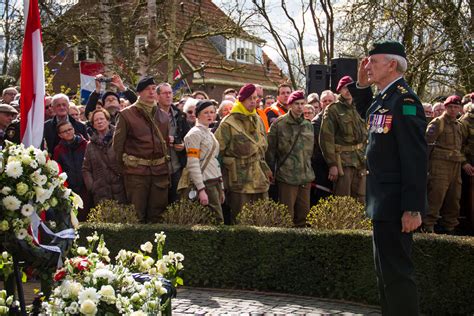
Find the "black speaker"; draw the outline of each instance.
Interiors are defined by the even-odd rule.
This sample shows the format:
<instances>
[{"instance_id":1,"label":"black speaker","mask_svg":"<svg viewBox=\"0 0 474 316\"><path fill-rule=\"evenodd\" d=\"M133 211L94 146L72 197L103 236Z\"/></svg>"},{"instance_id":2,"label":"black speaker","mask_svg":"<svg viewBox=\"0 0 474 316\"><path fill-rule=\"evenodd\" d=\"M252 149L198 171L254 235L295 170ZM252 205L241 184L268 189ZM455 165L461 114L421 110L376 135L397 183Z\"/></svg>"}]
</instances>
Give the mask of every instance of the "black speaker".
<instances>
[{"instance_id":1,"label":"black speaker","mask_svg":"<svg viewBox=\"0 0 474 316\"><path fill-rule=\"evenodd\" d=\"M336 58L331 60L331 90L335 93L339 81L341 78L347 75L351 76L354 81L358 80L357 79L358 67L358 63L357 59L353 58Z\"/></svg>"},{"instance_id":2,"label":"black speaker","mask_svg":"<svg viewBox=\"0 0 474 316\"><path fill-rule=\"evenodd\" d=\"M311 64L307 66L306 79L306 95L316 92L320 95L322 91L329 89L329 68L327 65Z\"/></svg>"}]
</instances>

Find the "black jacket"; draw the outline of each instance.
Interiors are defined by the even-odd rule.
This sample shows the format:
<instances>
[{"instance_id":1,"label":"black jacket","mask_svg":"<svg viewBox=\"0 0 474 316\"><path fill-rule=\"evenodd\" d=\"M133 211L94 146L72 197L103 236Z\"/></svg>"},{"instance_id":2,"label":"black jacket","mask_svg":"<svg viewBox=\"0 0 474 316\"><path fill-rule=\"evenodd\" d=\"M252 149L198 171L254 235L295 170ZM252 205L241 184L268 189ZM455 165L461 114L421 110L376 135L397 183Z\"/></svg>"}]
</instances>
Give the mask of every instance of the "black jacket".
<instances>
[{"instance_id":1,"label":"black jacket","mask_svg":"<svg viewBox=\"0 0 474 316\"><path fill-rule=\"evenodd\" d=\"M173 105L171 105L171 110L173 114L174 121L176 125L176 131L174 137L176 143L184 143L184 137L190 129L190 127L186 119L186 114ZM186 155L186 150L181 151L176 153L178 157L181 167L185 167L187 162Z\"/></svg>"},{"instance_id":2,"label":"black jacket","mask_svg":"<svg viewBox=\"0 0 474 316\"><path fill-rule=\"evenodd\" d=\"M383 93L372 100L370 87L365 89L357 89L354 84L349 85L349 90L356 99L359 113L363 113L369 127L367 153L367 167L368 171L366 196L367 212L372 219L378 221L400 221L404 211L417 211L423 214L427 206L427 144L425 138L426 120L421 102L403 78L395 82Z\"/></svg>"}]
</instances>

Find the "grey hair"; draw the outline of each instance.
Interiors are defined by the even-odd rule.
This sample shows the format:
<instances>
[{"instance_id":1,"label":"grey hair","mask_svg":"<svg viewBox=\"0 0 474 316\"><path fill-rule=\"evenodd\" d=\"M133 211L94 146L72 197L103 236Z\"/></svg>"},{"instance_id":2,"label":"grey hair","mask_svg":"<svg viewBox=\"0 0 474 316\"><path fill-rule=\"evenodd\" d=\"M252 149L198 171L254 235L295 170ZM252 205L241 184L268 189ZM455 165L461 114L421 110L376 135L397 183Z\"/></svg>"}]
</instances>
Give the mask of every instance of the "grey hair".
<instances>
[{"instance_id":1,"label":"grey hair","mask_svg":"<svg viewBox=\"0 0 474 316\"><path fill-rule=\"evenodd\" d=\"M59 94L55 94L52 98L52 103L50 104L54 105L57 100L62 99L66 100L69 106L69 102L70 102L69 98L66 94L60 93Z\"/></svg>"},{"instance_id":2,"label":"grey hair","mask_svg":"<svg viewBox=\"0 0 474 316\"><path fill-rule=\"evenodd\" d=\"M407 60L403 57L398 55L392 54L385 54L385 57L387 61L395 60L397 62L397 66L396 71L402 74L403 74L406 72L407 68Z\"/></svg>"},{"instance_id":3,"label":"grey hair","mask_svg":"<svg viewBox=\"0 0 474 316\"><path fill-rule=\"evenodd\" d=\"M330 90L325 90L323 92L322 90L320 97L320 101L324 96L328 95L332 95L335 99L336 97L336 95Z\"/></svg>"},{"instance_id":4,"label":"grey hair","mask_svg":"<svg viewBox=\"0 0 474 316\"><path fill-rule=\"evenodd\" d=\"M232 105L233 107L234 102L230 100L223 100L219 106L219 107L217 111L219 115L222 115L223 108L228 105Z\"/></svg>"},{"instance_id":5,"label":"grey hair","mask_svg":"<svg viewBox=\"0 0 474 316\"><path fill-rule=\"evenodd\" d=\"M156 91L159 95L160 93L160 91L162 87L167 86L171 88L173 87L168 83L166 82L161 82L163 83L159 83L156 88Z\"/></svg>"}]
</instances>

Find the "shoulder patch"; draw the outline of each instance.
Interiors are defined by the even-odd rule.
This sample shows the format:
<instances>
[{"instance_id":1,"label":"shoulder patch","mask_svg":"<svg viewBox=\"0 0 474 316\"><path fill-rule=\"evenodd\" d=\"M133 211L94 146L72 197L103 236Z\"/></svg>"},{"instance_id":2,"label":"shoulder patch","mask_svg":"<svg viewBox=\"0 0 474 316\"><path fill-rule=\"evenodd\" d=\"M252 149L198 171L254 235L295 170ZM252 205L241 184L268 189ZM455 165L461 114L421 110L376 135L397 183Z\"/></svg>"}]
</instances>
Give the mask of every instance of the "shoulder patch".
<instances>
[{"instance_id":1,"label":"shoulder patch","mask_svg":"<svg viewBox=\"0 0 474 316\"><path fill-rule=\"evenodd\" d=\"M406 102L415 103L415 100L411 98L404 98L403 101Z\"/></svg>"},{"instance_id":2,"label":"shoulder patch","mask_svg":"<svg viewBox=\"0 0 474 316\"><path fill-rule=\"evenodd\" d=\"M402 114L408 116L415 116L416 114L416 106L412 104L403 104L402 109Z\"/></svg>"}]
</instances>

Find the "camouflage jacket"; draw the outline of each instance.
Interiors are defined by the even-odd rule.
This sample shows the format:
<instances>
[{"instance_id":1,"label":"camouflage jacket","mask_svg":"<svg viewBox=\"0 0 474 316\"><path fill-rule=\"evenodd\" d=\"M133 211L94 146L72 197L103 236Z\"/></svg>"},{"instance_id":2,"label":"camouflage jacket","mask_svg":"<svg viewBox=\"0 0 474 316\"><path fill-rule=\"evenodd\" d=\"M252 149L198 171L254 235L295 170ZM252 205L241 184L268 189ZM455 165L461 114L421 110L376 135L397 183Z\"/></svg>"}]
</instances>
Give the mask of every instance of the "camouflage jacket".
<instances>
[{"instance_id":1,"label":"camouflage jacket","mask_svg":"<svg viewBox=\"0 0 474 316\"><path fill-rule=\"evenodd\" d=\"M349 104L340 95L335 103L328 105L324 112L319 137L319 143L324 157L329 167L338 166L339 155L343 167L348 167L365 168L365 160L364 156L367 139L367 132L366 125L357 110L354 104Z\"/></svg>"},{"instance_id":2,"label":"camouflage jacket","mask_svg":"<svg viewBox=\"0 0 474 316\"><path fill-rule=\"evenodd\" d=\"M465 133L463 125L458 120L449 118L446 113L446 112L432 120L428 125L426 132L426 139L428 144L431 148L430 159L446 160L450 161L461 162L465 162L465 157L461 150L465 141L467 135Z\"/></svg>"},{"instance_id":3,"label":"camouflage jacket","mask_svg":"<svg viewBox=\"0 0 474 316\"><path fill-rule=\"evenodd\" d=\"M214 135L219 142L220 152L220 156L223 166L222 170L225 189L239 193L260 193L267 192L269 187L268 175L270 174L270 170L265 161L265 152L268 146L266 136L265 126L257 114L247 116L240 113L231 113L222 120Z\"/></svg>"},{"instance_id":4,"label":"camouflage jacket","mask_svg":"<svg viewBox=\"0 0 474 316\"><path fill-rule=\"evenodd\" d=\"M303 117L295 118L290 110L287 114L278 117L271 126L268 135L268 141L269 145L266 155L266 160L271 169L275 171L275 176L277 181L293 185L299 185L306 184L314 180L315 176L311 163L311 159L314 145L314 136L313 127L310 121L305 120ZM295 140L300 130L302 131L297 140ZM297 141L293 147L294 140Z\"/></svg>"},{"instance_id":5,"label":"camouflage jacket","mask_svg":"<svg viewBox=\"0 0 474 316\"><path fill-rule=\"evenodd\" d=\"M471 112L468 112L463 115L459 120L463 127L466 134L467 135L465 144L463 148L463 151L466 157L467 162L471 164L472 165L474 165L474 112L472 109Z\"/></svg>"}]
</instances>

